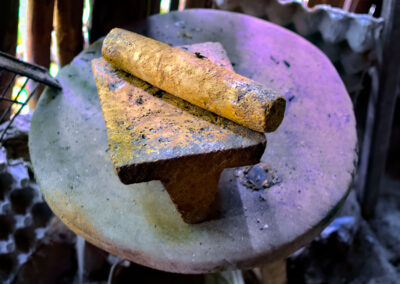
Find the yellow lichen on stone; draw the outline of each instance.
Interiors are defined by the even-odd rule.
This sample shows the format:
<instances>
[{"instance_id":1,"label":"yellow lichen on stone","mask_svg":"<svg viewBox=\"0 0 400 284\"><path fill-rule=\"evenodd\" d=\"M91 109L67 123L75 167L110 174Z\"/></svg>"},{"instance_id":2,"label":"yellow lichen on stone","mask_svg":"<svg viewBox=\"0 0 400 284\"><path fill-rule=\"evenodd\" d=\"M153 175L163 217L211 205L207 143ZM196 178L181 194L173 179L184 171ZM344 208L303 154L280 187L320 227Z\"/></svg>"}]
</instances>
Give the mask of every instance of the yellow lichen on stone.
<instances>
[{"instance_id":1,"label":"yellow lichen on stone","mask_svg":"<svg viewBox=\"0 0 400 284\"><path fill-rule=\"evenodd\" d=\"M203 221L209 216L211 205L214 201L220 175L223 169L257 163L265 149L266 143L264 134L256 132L187 102L177 97L164 92L131 75L115 68L108 63L103 58L92 60L92 66L106 127L112 163L117 174L122 182L127 184L160 179L185 222L192 223Z\"/></svg>"},{"instance_id":2,"label":"yellow lichen on stone","mask_svg":"<svg viewBox=\"0 0 400 284\"><path fill-rule=\"evenodd\" d=\"M275 130L283 119L285 108L285 99L274 91L262 85L225 68L215 64L209 60L194 55L141 35L116 28L109 33L103 43L102 54L104 58L114 66L123 70L165 91L181 98L191 103L256 131L263 132L270 132Z\"/></svg>"},{"instance_id":3,"label":"yellow lichen on stone","mask_svg":"<svg viewBox=\"0 0 400 284\"><path fill-rule=\"evenodd\" d=\"M119 167L133 163L143 163L188 155L203 154L218 151L265 142L263 135L245 128L235 123L189 103L177 97L162 91L135 77L114 68L103 59L93 59L92 64L99 96L108 134L111 156L114 166Z\"/></svg>"}]
</instances>

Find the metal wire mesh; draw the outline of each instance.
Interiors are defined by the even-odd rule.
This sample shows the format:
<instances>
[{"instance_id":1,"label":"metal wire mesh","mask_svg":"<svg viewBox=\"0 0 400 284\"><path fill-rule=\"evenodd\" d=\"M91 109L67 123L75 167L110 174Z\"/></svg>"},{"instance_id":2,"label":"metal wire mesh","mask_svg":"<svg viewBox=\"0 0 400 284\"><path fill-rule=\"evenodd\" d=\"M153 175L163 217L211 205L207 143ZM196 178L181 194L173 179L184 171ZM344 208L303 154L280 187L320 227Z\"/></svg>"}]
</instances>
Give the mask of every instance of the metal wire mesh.
<instances>
[{"instance_id":1,"label":"metal wire mesh","mask_svg":"<svg viewBox=\"0 0 400 284\"><path fill-rule=\"evenodd\" d=\"M38 91L41 84L56 88L61 88L57 80L51 77L45 68L32 64L27 63L0 51L0 79L3 78L0 82L5 81L0 86L0 101L3 111L0 112L0 124L7 123L5 128L0 131L0 142L1 144L8 130L11 126L15 119L21 112L31 99ZM20 77L24 81L17 91L14 97L9 96L16 81ZM20 100L22 92L27 92L25 99ZM28 83L31 81L28 88L27 89ZM15 112L12 113L13 108Z\"/></svg>"}]
</instances>

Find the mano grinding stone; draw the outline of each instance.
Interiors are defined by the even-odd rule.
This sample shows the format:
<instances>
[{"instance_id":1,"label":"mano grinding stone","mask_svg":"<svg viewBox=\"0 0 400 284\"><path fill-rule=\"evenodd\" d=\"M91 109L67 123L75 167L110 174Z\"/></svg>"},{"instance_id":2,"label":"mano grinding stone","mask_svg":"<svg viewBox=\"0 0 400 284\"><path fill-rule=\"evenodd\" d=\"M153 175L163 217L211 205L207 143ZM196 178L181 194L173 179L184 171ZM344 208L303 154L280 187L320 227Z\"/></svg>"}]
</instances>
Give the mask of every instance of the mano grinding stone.
<instances>
[{"instance_id":1,"label":"mano grinding stone","mask_svg":"<svg viewBox=\"0 0 400 284\"><path fill-rule=\"evenodd\" d=\"M179 98L162 91L139 79L114 67L103 59L99 58L92 61L92 66L107 130L112 162L121 181L126 184L143 182L160 179L185 222L192 223L203 221L208 217L211 205L214 201L220 175L223 169L258 163L266 147L266 140L264 134L258 133L189 103ZM205 57L204 60L211 60L220 65L232 69L225 52L219 43L207 43L181 47L182 48Z\"/></svg>"},{"instance_id":2,"label":"mano grinding stone","mask_svg":"<svg viewBox=\"0 0 400 284\"><path fill-rule=\"evenodd\" d=\"M201 57L183 51L156 40L128 31L116 28L109 32L103 43L102 52L103 57L114 66L123 70L159 88L202 108L210 111L244 126L259 132L271 132L277 129L284 116L286 101L279 93L263 85L212 62Z\"/></svg>"}]
</instances>

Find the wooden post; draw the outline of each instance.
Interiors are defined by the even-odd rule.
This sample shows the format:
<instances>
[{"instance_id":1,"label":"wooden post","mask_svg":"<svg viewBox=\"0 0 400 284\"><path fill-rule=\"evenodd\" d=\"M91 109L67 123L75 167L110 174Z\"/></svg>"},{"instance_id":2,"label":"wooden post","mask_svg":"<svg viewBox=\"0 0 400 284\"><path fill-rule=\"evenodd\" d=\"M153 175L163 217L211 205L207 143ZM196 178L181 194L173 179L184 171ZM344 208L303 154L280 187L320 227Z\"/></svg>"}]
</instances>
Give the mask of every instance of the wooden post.
<instances>
[{"instance_id":1,"label":"wooden post","mask_svg":"<svg viewBox=\"0 0 400 284\"><path fill-rule=\"evenodd\" d=\"M342 8L344 4L345 0L309 0L307 5L309 6L307 7L313 7L317 5L323 4L330 5L334 7Z\"/></svg>"},{"instance_id":2,"label":"wooden post","mask_svg":"<svg viewBox=\"0 0 400 284\"><path fill-rule=\"evenodd\" d=\"M28 0L27 11L27 53L28 61L42 66L48 68L50 64L51 33L53 28L53 22L54 0Z\"/></svg>"},{"instance_id":3,"label":"wooden post","mask_svg":"<svg viewBox=\"0 0 400 284\"><path fill-rule=\"evenodd\" d=\"M361 13L368 13L371 7L374 2L374 0L353 0L352 2L351 0L350 12Z\"/></svg>"},{"instance_id":4,"label":"wooden post","mask_svg":"<svg viewBox=\"0 0 400 284\"><path fill-rule=\"evenodd\" d=\"M381 54L382 56L379 65L379 89L377 93L372 93L370 99L373 112L367 119L367 125L371 125L370 131L366 130L366 133L371 133L369 137L364 137L364 144L370 144L369 148L364 147L362 156L368 156L364 154L369 152L369 157L366 161L361 160L361 163L366 163L367 173L361 178L365 180L365 187L363 191L362 204L362 212L365 217L373 217L375 210L375 206L378 198L381 185L381 180L384 173L395 106L396 99L399 91L398 87L400 79L400 57L396 55L400 49L400 0L384 0L382 10L382 15L385 20L385 25L383 33L383 38ZM368 138L371 143L365 143Z\"/></svg>"},{"instance_id":5,"label":"wooden post","mask_svg":"<svg viewBox=\"0 0 400 284\"><path fill-rule=\"evenodd\" d=\"M213 1L211 0L187 0L185 4L185 8L211 8L213 3Z\"/></svg>"},{"instance_id":6,"label":"wooden post","mask_svg":"<svg viewBox=\"0 0 400 284\"><path fill-rule=\"evenodd\" d=\"M178 0L171 0L170 5L170 11L173 11L178 10L179 6L179 2L181 1Z\"/></svg>"},{"instance_id":7,"label":"wooden post","mask_svg":"<svg viewBox=\"0 0 400 284\"><path fill-rule=\"evenodd\" d=\"M92 16L89 34L89 40L91 43L101 37L106 35L113 27L125 27L130 25L139 20L143 19L152 14L159 13L160 5L160 1L150 0L139 0L135 1L115 0L111 1L107 0L94 0L92 10Z\"/></svg>"},{"instance_id":8,"label":"wooden post","mask_svg":"<svg viewBox=\"0 0 400 284\"><path fill-rule=\"evenodd\" d=\"M19 0L1 0L0 3L0 50L9 54L15 56L16 52L17 39L18 29L18 18Z\"/></svg>"},{"instance_id":9,"label":"wooden post","mask_svg":"<svg viewBox=\"0 0 400 284\"><path fill-rule=\"evenodd\" d=\"M155 14L159 14L160 12L160 2L162 1L158 0L153 0L151 1L150 14L146 15L149 16Z\"/></svg>"},{"instance_id":10,"label":"wooden post","mask_svg":"<svg viewBox=\"0 0 400 284\"><path fill-rule=\"evenodd\" d=\"M83 9L83 0L56 0L55 17L55 28L57 41L58 59L61 66L63 66L70 63L75 56L83 49L82 19Z\"/></svg>"},{"instance_id":11,"label":"wooden post","mask_svg":"<svg viewBox=\"0 0 400 284\"><path fill-rule=\"evenodd\" d=\"M28 62L34 63L42 66L49 69L50 61L51 34L53 27L54 0L28 0L27 7L27 54ZM43 88L39 88L36 92L35 96L29 102L30 107L34 108ZM30 89L32 85L28 84L28 89Z\"/></svg>"},{"instance_id":12,"label":"wooden post","mask_svg":"<svg viewBox=\"0 0 400 284\"><path fill-rule=\"evenodd\" d=\"M0 3L0 50L9 54L15 56L16 52L18 29L18 22L19 0L1 0ZM8 84L12 78L12 74L6 72L0 73L0 95L2 95ZM8 107L10 103L4 101L0 101L0 116ZM10 98L11 96L12 87L5 93L5 98Z\"/></svg>"}]
</instances>

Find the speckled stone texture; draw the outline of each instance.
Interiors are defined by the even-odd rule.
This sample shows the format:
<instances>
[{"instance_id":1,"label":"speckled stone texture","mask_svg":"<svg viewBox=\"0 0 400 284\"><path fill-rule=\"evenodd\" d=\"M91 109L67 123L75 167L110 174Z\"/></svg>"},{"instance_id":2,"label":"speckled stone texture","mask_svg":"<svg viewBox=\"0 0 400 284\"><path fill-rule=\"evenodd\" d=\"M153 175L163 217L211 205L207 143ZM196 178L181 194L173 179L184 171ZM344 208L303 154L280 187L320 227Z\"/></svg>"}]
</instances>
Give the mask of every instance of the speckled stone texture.
<instances>
[{"instance_id":1,"label":"speckled stone texture","mask_svg":"<svg viewBox=\"0 0 400 284\"><path fill-rule=\"evenodd\" d=\"M127 185L123 185L115 174L109 152L105 125L90 64L91 59L100 57L101 42L96 43L76 57L72 63L61 70L58 78L63 87L63 92L48 90L42 95L32 120L29 144L35 175L48 204L66 225L92 243L108 251L138 263L161 270L185 273L201 273L238 268L248 268L283 258L310 242L329 224L345 200L352 182L357 156L357 143L355 121L351 100L337 72L327 57L317 48L299 36L281 27L253 17L224 11L195 9L149 17L146 22L135 28L137 32L173 45L180 45L219 40L227 52L236 72L277 89L284 94L288 102L285 118L277 131L268 135L268 147L261 160L281 178L281 182L265 189L255 191L242 185L235 175L235 170L226 170L222 173L215 205L219 212L212 220L192 225L184 223L161 183L156 181ZM193 37L178 37L177 32L190 32ZM273 59L282 63L277 65Z\"/></svg>"},{"instance_id":2,"label":"speckled stone texture","mask_svg":"<svg viewBox=\"0 0 400 284\"><path fill-rule=\"evenodd\" d=\"M159 41L122 29L117 28L110 31L103 42L102 52L103 58L114 66L192 104L251 129L262 133L275 131L280 124L284 116L285 106L285 99L275 90L232 71L194 53L189 53Z\"/></svg>"}]
</instances>

